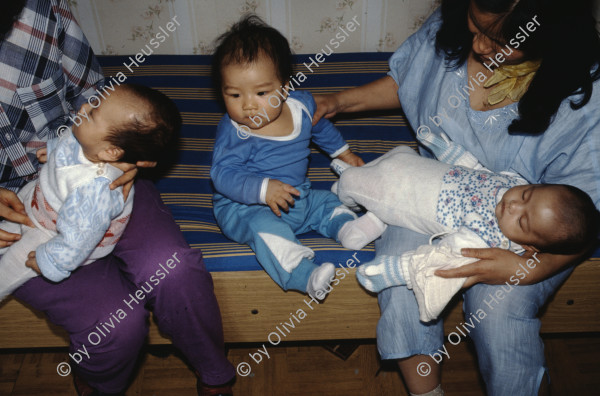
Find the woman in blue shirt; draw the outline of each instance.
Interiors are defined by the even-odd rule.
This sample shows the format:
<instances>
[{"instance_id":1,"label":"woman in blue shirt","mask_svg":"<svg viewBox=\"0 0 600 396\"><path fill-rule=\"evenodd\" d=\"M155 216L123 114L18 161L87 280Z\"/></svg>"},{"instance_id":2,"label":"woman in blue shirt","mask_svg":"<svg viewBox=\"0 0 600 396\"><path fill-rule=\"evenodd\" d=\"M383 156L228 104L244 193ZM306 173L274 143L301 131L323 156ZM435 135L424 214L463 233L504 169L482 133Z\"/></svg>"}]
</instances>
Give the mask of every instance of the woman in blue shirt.
<instances>
[{"instance_id":1,"label":"woman in blue shirt","mask_svg":"<svg viewBox=\"0 0 600 396\"><path fill-rule=\"evenodd\" d=\"M314 96L318 106L313 121L339 113L402 107L422 146L420 154L451 162L466 151L493 172L509 171L518 173L530 183L558 183L574 185L587 192L600 208L600 42L592 16L592 1L573 2L522 0L448 0L391 57L389 75L363 86L330 95ZM447 277L467 277L464 308L467 320L478 312L478 318L469 334L475 343L480 367L489 395L522 395L545 394L547 385L543 343L539 335L540 321L536 317L538 310L584 257L546 254L538 255L541 263L516 287L509 290L504 284L518 269L518 263L526 260L510 252L497 249L466 249L463 254L481 260L465 267L438 273ZM378 297L382 314L377 328L378 348L383 359L396 359L411 394L441 395L439 362L444 358L442 320L426 324L419 322L417 305L411 291L402 286L384 290ZM376 246L379 254L400 254L427 242L427 238L397 227L390 227ZM452 141L447 147L436 145L444 134Z\"/></svg>"}]
</instances>

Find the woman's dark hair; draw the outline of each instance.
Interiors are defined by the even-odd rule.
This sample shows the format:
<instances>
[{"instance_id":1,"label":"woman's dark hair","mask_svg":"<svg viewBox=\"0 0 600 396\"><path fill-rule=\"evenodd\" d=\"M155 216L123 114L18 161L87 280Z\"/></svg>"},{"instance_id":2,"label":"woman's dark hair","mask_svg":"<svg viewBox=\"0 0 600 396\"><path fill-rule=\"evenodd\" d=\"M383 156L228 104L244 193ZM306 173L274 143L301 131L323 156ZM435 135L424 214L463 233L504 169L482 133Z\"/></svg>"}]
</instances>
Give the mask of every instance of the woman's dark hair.
<instances>
[{"instance_id":1,"label":"woman's dark hair","mask_svg":"<svg viewBox=\"0 0 600 396\"><path fill-rule=\"evenodd\" d=\"M0 9L0 41L4 40L5 36L9 34L12 29L14 23L20 15L26 3L26 0L6 0L1 2Z\"/></svg>"},{"instance_id":2,"label":"woman's dark hair","mask_svg":"<svg viewBox=\"0 0 600 396\"><path fill-rule=\"evenodd\" d=\"M287 39L277 30L269 26L256 15L251 14L244 17L216 40L217 47L213 55L212 70L213 83L217 91L220 92L222 82L221 67L231 64L246 64L254 62L261 56L267 56L274 63L277 75L282 84L288 81L292 73L293 57Z\"/></svg>"},{"instance_id":3,"label":"woman's dark hair","mask_svg":"<svg viewBox=\"0 0 600 396\"><path fill-rule=\"evenodd\" d=\"M578 94L583 95L579 101L571 100L570 105L572 109L577 110L587 104L591 97L593 88L593 82L600 78L600 40L592 13L592 0L581 0L566 2L560 0L443 0L441 8L443 23L436 37L436 48L445 52L448 67L455 68L463 64L471 51L473 36L468 29L467 18L471 1L483 12L497 14L499 20L486 32L481 32L498 42L507 43L535 16L540 25L518 48L523 51L526 59L541 59L541 64L527 91L518 104L519 118L513 121L508 129L510 133L541 134L548 128L562 101L571 95Z\"/></svg>"},{"instance_id":4,"label":"woman's dark hair","mask_svg":"<svg viewBox=\"0 0 600 396\"><path fill-rule=\"evenodd\" d=\"M149 111L137 120L124 123L110 133L105 140L122 149L125 153L118 161L132 163L140 161L157 161L165 154L165 150L174 142L182 123L180 113L174 102L161 92L142 85L134 84L122 84L117 89L125 91L132 95L135 100L148 106Z\"/></svg>"}]
</instances>

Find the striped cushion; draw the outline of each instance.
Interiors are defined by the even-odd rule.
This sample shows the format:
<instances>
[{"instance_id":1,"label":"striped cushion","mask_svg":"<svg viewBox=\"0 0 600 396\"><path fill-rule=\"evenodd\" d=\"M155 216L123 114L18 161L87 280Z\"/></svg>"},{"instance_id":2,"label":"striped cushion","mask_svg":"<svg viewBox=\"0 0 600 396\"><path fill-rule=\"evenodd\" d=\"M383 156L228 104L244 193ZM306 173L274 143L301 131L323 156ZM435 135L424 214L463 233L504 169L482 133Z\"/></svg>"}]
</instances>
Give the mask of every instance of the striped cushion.
<instances>
[{"instance_id":1,"label":"striped cushion","mask_svg":"<svg viewBox=\"0 0 600 396\"><path fill-rule=\"evenodd\" d=\"M194 248L202 249L207 267L212 271L236 271L261 269L249 247L231 241L222 235L213 217L211 199L213 191L209 174L216 127L224 112L211 86L209 56L170 56L152 55L136 67L128 57L99 57L107 81L122 71L127 77L126 82L143 84L158 89L176 102L182 114L183 122L179 155L175 165L157 182L163 200L170 208L188 243ZM318 67L312 66L313 74L304 66L304 62L311 63L307 56L297 56L296 71L301 71L308 77L299 87L314 93L331 93L372 81L387 74L389 53L361 53L357 54L332 54ZM398 112L356 115L352 119L339 117L335 123L353 150L366 161L371 160L399 144L408 144L416 147L404 117ZM334 241L314 233L308 233L298 236L302 243L315 251L317 262L345 262L355 252L344 249ZM329 189L336 178L329 168L329 158L314 147L311 152L309 175L315 189ZM362 262L374 256L374 248L372 243L356 255ZM129 72L125 64L130 65L133 73Z\"/></svg>"},{"instance_id":2,"label":"striped cushion","mask_svg":"<svg viewBox=\"0 0 600 396\"><path fill-rule=\"evenodd\" d=\"M108 81L122 71L127 77L127 81L146 85L160 90L176 102L182 114L184 123L181 134L181 142L176 163L157 183L164 202L169 206L187 241L194 248L202 248L207 267L212 271L261 270L252 251L245 245L238 244L229 240L221 234L212 213L211 197L213 192L209 174L216 127L224 112L210 84L210 56L176 56L152 55L135 67L129 57L98 57ZM370 82L387 74L390 53L355 53L351 54L333 54L317 67L311 66L312 74L303 63L310 64L309 55L297 56L296 72L303 72L307 78L299 87L315 94L331 93ZM399 112L380 112L374 113L336 117L335 125L339 128L353 150L367 162L401 144L416 148L415 140L404 116ZM338 244L315 233L299 235L301 242L316 252L317 262L343 262L355 253L344 249ZM314 147L311 153L309 176L315 189L329 189L335 178L329 167L329 158ZM372 243L356 255L361 262L370 259L375 254ZM125 64L130 65L133 72L129 72ZM600 248L593 256L600 257Z\"/></svg>"}]
</instances>

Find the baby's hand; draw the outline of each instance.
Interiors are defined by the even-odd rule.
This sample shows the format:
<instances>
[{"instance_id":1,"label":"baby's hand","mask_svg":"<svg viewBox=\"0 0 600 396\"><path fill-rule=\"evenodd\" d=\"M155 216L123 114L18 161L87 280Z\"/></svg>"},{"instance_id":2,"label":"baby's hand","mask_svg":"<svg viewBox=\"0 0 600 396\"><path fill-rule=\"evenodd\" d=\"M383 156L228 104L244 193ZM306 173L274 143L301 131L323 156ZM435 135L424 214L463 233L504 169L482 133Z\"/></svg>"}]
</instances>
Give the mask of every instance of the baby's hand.
<instances>
[{"instance_id":1,"label":"baby's hand","mask_svg":"<svg viewBox=\"0 0 600 396\"><path fill-rule=\"evenodd\" d=\"M28 267L32 269L37 273L41 275L41 272L37 264L35 251L30 251L28 255L28 259L25 264Z\"/></svg>"},{"instance_id":2,"label":"baby's hand","mask_svg":"<svg viewBox=\"0 0 600 396\"><path fill-rule=\"evenodd\" d=\"M289 206L294 206L294 200L292 195L300 196L300 192L292 186L275 179L269 179L266 196L266 203L277 216L281 216L280 207L287 213L289 209Z\"/></svg>"},{"instance_id":3,"label":"baby's hand","mask_svg":"<svg viewBox=\"0 0 600 396\"><path fill-rule=\"evenodd\" d=\"M363 160L349 149L337 156L337 158L351 165L356 167L361 166L365 164Z\"/></svg>"},{"instance_id":4,"label":"baby's hand","mask_svg":"<svg viewBox=\"0 0 600 396\"><path fill-rule=\"evenodd\" d=\"M36 155L38 162L43 164L47 162L47 148L42 148L38 150L37 149Z\"/></svg>"}]
</instances>

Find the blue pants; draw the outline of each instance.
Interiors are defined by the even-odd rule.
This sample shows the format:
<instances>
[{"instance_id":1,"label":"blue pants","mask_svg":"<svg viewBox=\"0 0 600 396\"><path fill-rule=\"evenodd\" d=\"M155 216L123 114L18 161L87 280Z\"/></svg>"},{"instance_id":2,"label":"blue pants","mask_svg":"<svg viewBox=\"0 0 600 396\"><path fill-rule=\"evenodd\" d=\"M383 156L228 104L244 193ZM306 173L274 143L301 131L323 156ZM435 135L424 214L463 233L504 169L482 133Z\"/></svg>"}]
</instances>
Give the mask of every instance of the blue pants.
<instances>
[{"instance_id":1,"label":"blue pants","mask_svg":"<svg viewBox=\"0 0 600 396\"><path fill-rule=\"evenodd\" d=\"M295 235L313 230L322 235L337 240L338 231L346 222L354 220L356 216L342 205L337 196L329 191L321 190L311 190L309 182L296 187L301 193L288 213L283 212L281 217L276 216L267 205L247 205L235 202L219 194L215 194L213 204L215 216L218 224L227 237L239 243L248 244L255 253L258 261L273 280L286 291L290 289L305 292L310 274L318 266L313 262L314 252L309 248L301 245Z\"/></svg>"},{"instance_id":2,"label":"blue pants","mask_svg":"<svg viewBox=\"0 0 600 396\"><path fill-rule=\"evenodd\" d=\"M476 284L464 293L464 310L467 320L481 308L487 315L469 332L475 344L481 373L485 381L488 395L492 396L499 395L524 396L537 395L541 380L546 371L543 344L539 334L541 322L536 317L538 311L574 269L569 267L550 278L532 285L514 287L509 293L504 293L504 298L496 302L491 298L502 286L506 291L507 285L496 285ZM432 354L440 350L444 341L443 320L426 323L419 322L419 312L414 293L403 285L383 290L378 297L382 314L377 327L377 343L382 359L398 359L418 354ZM377 254L400 254L410 244L416 246L428 243L428 236L397 227L389 227L376 244ZM451 357L453 345L447 342L446 347Z\"/></svg>"}]
</instances>

